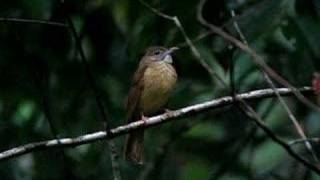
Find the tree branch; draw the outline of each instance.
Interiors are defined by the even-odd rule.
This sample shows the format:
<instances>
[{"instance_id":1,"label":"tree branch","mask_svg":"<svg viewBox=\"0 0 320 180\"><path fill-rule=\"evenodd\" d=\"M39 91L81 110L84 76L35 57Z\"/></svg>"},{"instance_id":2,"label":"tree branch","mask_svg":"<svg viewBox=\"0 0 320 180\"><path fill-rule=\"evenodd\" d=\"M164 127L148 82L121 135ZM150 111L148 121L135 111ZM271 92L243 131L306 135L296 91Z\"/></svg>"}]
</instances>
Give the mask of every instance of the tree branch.
<instances>
[{"instance_id":1,"label":"tree branch","mask_svg":"<svg viewBox=\"0 0 320 180\"><path fill-rule=\"evenodd\" d=\"M110 134L108 134L104 131L100 131L92 133L87 134L73 138L62 138L58 140L50 140L38 142L31 143L23 145L4 151L0 153L0 161L16 157L39 150L58 148L74 147L79 145L91 143L99 140L112 139L119 136L123 135L138 129L147 128L154 126L159 125L163 123L173 121L176 119L190 115L198 114L204 112L233 104L236 100L231 96L226 96L219 98L215 99L194 105L189 106L170 112L149 118L145 121L140 120L140 121L133 122L125 125L110 129ZM235 96L244 100L255 100L262 99L276 96L275 92L271 89L262 89L239 94ZM293 95L293 91L288 88L277 88L278 92L283 96ZM313 92L311 87L303 87L298 89L300 93L309 94Z\"/></svg>"},{"instance_id":2,"label":"tree branch","mask_svg":"<svg viewBox=\"0 0 320 180\"><path fill-rule=\"evenodd\" d=\"M319 144L320 142L320 138L315 137L313 138L309 138L305 139L303 138L290 141L288 143L290 146L295 145L301 143L305 143L306 141L309 142L315 143Z\"/></svg>"}]
</instances>

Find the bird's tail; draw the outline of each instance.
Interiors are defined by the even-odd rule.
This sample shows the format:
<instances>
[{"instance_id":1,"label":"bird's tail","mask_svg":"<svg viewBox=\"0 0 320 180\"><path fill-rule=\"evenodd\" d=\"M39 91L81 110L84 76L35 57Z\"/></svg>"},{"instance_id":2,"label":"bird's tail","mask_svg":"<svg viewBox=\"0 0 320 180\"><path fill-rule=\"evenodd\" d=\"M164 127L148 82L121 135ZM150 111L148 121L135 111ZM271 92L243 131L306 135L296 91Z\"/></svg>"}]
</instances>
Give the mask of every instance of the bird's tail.
<instances>
[{"instance_id":1,"label":"bird's tail","mask_svg":"<svg viewBox=\"0 0 320 180\"><path fill-rule=\"evenodd\" d=\"M143 164L144 162L144 142L143 144L144 138L144 132L143 130L139 130L139 131L134 132L127 135L125 144L124 153L125 159L137 164Z\"/></svg>"}]
</instances>

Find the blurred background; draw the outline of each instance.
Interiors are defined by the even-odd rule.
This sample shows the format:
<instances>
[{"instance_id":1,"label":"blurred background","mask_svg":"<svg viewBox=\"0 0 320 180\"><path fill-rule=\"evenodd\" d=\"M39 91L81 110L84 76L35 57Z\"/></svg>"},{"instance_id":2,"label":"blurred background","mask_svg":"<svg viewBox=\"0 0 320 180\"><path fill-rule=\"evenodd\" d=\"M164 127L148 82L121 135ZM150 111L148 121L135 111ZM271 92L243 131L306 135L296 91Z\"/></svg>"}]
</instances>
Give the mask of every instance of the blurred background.
<instances>
[{"instance_id":1,"label":"blurred background","mask_svg":"<svg viewBox=\"0 0 320 180\"><path fill-rule=\"evenodd\" d=\"M148 0L147 3L169 15L174 15L179 18L189 37L193 40L205 35L201 40L197 40L195 44L202 57L229 87L224 87L203 68L194 58L181 33L174 23L158 16L136 0L66 0L63 4L53 0L11 0L0 3L0 152L30 142L53 139L48 120L51 119L59 137L73 137L105 129L85 67L90 68L101 99L104 104L112 128L126 123L125 116L124 103L129 90L131 78L146 47L153 45L174 46L178 45L182 48L174 55L174 64L179 75L179 81L174 93L170 99L169 108L176 109L230 94L230 63L232 58L234 65L235 87L239 93L268 87L259 70L247 54L235 49L231 51L226 48L230 45L220 37L211 34L196 20L198 0L179 1L161 0ZM123 179L171 180L226 179L294 179L320 179L292 158L252 123L248 119L236 106L228 106L149 129L146 135L146 154L147 164L143 166L135 166L123 160L122 155L124 136L114 139L119 156L121 175ZM203 15L206 20L223 28L234 36L239 38L233 27L230 10L234 9L237 15L236 19L251 47L264 57L268 64L296 87L311 85L312 74L320 68L320 0L234 0L218 1L208 0L203 9ZM72 148L39 151L0 162L0 180L24 180L87 179L98 180L113 179L109 150L106 142L101 141ZM284 109L275 98L249 102L273 131L289 142L299 137L293 125ZM318 137L320 132L319 114L315 113L291 96L286 101L303 126L309 137ZM82 63L72 34L69 28L48 25L5 21L1 18L40 19L66 23L67 16L71 18L80 37L89 67ZM292 147L302 156L312 162L311 157L302 144L297 144ZM313 144L316 152L320 152L319 145Z\"/></svg>"}]
</instances>

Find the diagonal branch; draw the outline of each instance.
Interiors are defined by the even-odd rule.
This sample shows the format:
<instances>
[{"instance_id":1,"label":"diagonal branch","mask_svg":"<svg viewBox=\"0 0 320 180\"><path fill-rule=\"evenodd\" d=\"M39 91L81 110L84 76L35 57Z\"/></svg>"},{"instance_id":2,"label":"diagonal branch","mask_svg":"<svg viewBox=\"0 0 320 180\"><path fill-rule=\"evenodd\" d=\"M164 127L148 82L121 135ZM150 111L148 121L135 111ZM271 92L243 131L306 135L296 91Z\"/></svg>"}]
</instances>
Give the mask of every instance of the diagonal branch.
<instances>
[{"instance_id":1,"label":"diagonal branch","mask_svg":"<svg viewBox=\"0 0 320 180\"><path fill-rule=\"evenodd\" d=\"M92 143L99 140L112 139L119 136L123 135L138 129L147 128L176 120L179 118L193 115L198 114L226 106L231 105L238 99L247 100L257 100L276 96L275 92L271 89L262 89L236 95L236 99L231 96L227 96L215 99L209 101L194 105L189 106L167 113L152 117L144 121L138 121L111 129L110 130L112 135L108 134L104 131L100 131L80 136L73 138L62 138L58 140L50 140L38 142L31 143L13 148L0 153L0 161L16 157L39 150L49 149L56 148L61 148L74 147L79 145L84 144ZM283 96L292 96L293 94L292 90L288 88L277 88L278 92ZM311 87L303 87L298 89L300 93L307 94L312 94L312 90ZM304 162L310 166L314 166L308 162ZM274 133L273 136L277 136ZM297 159L294 155L293 157ZM318 173L320 174L320 170ZM271 130L268 131L272 132Z\"/></svg>"},{"instance_id":2,"label":"diagonal branch","mask_svg":"<svg viewBox=\"0 0 320 180\"><path fill-rule=\"evenodd\" d=\"M319 144L320 142L320 138L316 137L312 137L314 138L309 138L305 139L303 138L290 141L288 143L290 146L295 145L300 143L304 143L307 142L305 141L314 143Z\"/></svg>"}]
</instances>

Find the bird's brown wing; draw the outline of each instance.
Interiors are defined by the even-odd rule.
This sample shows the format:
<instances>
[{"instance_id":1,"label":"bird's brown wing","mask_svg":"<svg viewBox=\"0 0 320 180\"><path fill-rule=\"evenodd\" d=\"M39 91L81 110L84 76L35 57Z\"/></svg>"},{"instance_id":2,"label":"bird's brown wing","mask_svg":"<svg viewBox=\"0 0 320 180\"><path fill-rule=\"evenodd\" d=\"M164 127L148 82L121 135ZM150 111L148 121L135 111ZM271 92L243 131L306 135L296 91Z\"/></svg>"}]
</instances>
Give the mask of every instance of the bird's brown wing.
<instances>
[{"instance_id":1,"label":"bird's brown wing","mask_svg":"<svg viewBox=\"0 0 320 180\"><path fill-rule=\"evenodd\" d=\"M140 65L137 71L135 72L131 88L129 92L128 98L126 103L127 117L128 122L132 122L140 118L140 114L141 116L139 109L139 102L143 89L144 84L143 80L143 76L147 66L145 63L144 65Z\"/></svg>"},{"instance_id":2,"label":"bird's brown wing","mask_svg":"<svg viewBox=\"0 0 320 180\"><path fill-rule=\"evenodd\" d=\"M142 59L136 72L135 72L131 88L128 97L126 105L127 113L127 119L128 123L139 120L141 117L141 111L139 105L140 98L143 91L144 85L143 79L145 71L148 65L146 64L144 59ZM127 135L124 149L124 153L125 159L126 159L138 164L143 164L144 154L143 150L144 148L143 144L144 146L143 140L144 142L144 130L138 130Z\"/></svg>"}]
</instances>

